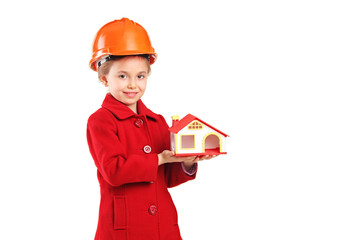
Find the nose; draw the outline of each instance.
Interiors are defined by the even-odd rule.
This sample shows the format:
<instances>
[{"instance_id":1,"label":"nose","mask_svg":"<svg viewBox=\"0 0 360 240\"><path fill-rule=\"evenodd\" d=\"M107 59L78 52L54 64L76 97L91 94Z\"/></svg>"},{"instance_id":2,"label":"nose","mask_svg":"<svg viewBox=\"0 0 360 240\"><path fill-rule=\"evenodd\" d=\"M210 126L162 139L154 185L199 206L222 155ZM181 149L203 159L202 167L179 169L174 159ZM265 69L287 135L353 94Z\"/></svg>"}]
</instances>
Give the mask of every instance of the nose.
<instances>
[{"instance_id":1,"label":"nose","mask_svg":"<svg viewBox=\"0 0 360 240\"><path fill-rule=\"evenodd\" d=\"M126 86L130 89L135 89L136 87L136 83L135 78L134 80L133 78L128 81L128 86Z\"/></svg>"}]
</instances>

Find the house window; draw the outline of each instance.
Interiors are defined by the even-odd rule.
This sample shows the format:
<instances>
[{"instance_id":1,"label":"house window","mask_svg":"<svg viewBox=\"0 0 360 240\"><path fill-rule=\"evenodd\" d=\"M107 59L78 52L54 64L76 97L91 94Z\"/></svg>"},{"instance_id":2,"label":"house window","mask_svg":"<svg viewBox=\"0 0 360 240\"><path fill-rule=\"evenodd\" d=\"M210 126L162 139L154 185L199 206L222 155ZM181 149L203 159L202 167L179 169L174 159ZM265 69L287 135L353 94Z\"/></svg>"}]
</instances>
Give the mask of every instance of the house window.
<instances>
[{"instance_id":1,"label":"house window","mask_svg":"<svg viewBox=\"0 0 360 240\"><path fill-rule=\"evenodd\" d=\"M181 138L181 148L184 149L194 149L195 147L195 135L182 135Z\"/></svg>"},{"instance_id":2,"label":"house window","mask_svg":"<svg viewBox=\"0 0 360 240\"><path fill-rule=\"evenodd\" d=\"M200 130L204 127L203 126L200 122L196 121L192 122L188 127L189 130Z\"/></svg>"}]
</instances>

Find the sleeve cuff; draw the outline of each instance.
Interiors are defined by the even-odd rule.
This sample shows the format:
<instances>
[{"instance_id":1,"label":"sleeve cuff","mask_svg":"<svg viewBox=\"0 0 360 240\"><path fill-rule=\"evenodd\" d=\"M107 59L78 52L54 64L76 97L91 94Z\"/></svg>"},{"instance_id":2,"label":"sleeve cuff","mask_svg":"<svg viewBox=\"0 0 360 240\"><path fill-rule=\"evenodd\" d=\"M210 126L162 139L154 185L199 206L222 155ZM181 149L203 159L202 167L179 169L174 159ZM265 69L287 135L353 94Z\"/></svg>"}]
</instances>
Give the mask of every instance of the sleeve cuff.
<instances>
[{"instance_id":1,"label":"sleeve cuff","mask_svg":"<svg viewBox=\"0 0 360 240\"><path fill-rule=\"evenodd\" d=\"M197 163L196 163L188 170L186 170L186 169L183 162L182 161L181 165L183 172L189 176L192 176L190 177L194 176L197 170Z\"/></svg>"}]
</instances>

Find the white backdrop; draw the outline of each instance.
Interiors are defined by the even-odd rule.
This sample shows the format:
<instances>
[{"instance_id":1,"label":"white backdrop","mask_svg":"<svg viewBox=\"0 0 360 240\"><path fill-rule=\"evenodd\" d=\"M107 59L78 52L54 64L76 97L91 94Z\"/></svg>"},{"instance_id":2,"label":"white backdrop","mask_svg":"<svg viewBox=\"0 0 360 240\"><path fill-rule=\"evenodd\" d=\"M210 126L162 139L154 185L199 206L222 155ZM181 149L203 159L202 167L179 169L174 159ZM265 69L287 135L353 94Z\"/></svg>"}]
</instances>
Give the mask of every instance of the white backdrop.
<instances>
[{"instance_id":1,"label":"white backdrop","mask_svg":"<svg viewBox=\"0 0 360 240\"><path fill-rule=\"evenodd\" d=\"M356 1L341 0L269 1L160 1L22 1L4 2L0 9L1 82L0 155L0 239L69 239L84 240L93 239L97 222L99 191L95 168L86 143L86 124L88 116L100 106L106 91L98 81L95 73L88 68L93 37L98 29L107 22L126 17L138 22L146 28L159 57L153 67L144 101L149 108L165 117L170 122L171 115L192 113L230 135L227 155L200 164L197 180L172 189L171 192L178 209L181 232L185 240L208 239L251 240L360 239L360 162L359 64L360 60L360 9Z\"/></svg>"}]
</instances>

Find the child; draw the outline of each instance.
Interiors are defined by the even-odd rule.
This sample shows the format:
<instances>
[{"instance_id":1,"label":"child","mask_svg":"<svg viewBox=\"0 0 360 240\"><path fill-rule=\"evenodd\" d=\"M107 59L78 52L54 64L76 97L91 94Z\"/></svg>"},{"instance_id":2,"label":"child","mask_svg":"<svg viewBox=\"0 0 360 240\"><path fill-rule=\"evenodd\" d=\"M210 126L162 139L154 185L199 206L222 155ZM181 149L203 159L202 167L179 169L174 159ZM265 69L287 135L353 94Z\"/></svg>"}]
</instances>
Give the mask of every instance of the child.
<instances>
[{"instance_id":1,"label":"child","mask_svg":"<svg viewBox=\"0 0 360 240\"><path fill-rule=\"evenodd\" d=\"M90 62L90 67L97 72L101 82L107 87L109 92L106 96L101 108L91 115L88 121L87 136L89 148L97 168L97 174L101 191L101 198L98 225L95 240L148 240L152 239L165 240L177 240L181 239L177 221L177 212L167 188L173 187L195 178L198 161L214 157L206 156L175 157L173 152L169 151L170 139L167 123L162 116L154 113L147 108L141 100L146 88L147 80L151 70L149 66L155 62L157 55L152 47L146 31L143 27L126 18L105 24L98 32L94 41L93 56Z\"/></svg>"}]
</instances>

